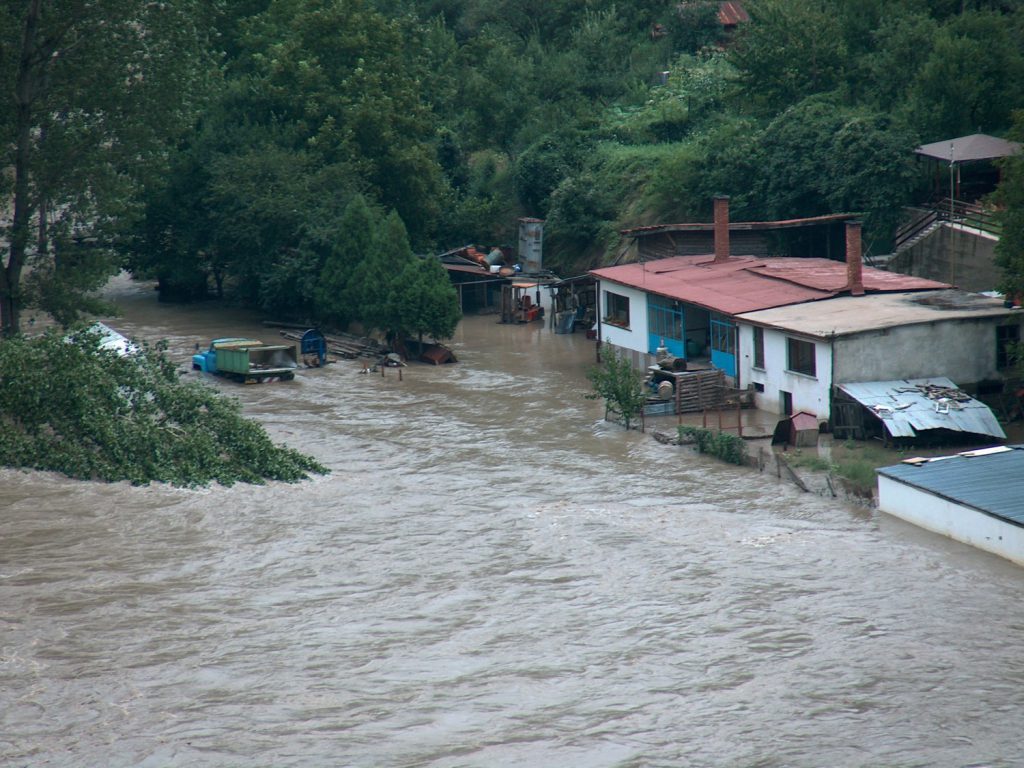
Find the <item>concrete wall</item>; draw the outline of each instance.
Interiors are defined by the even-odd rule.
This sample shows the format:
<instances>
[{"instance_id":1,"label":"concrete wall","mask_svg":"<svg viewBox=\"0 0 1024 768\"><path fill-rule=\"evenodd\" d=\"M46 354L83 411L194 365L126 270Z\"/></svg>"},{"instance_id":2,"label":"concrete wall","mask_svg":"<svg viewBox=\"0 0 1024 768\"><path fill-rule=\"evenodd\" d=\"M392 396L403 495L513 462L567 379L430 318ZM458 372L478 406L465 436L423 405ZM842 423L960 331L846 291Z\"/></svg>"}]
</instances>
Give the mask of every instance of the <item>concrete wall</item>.
<instances>
[{"instance_id":1,"label":"concrete wall","mask_svg":"<svg viewBox=\"0 0 1024 768\"><path fill-rule=\"evenodd\" d=\"M1001 274L994 262L994 251L998 240L995 236L944 223L929 235L911 247L893 257L886 265L887 270L950 283L968 291L975 292L994 290Z\"/></svg>"},{"instance_id":2,"label":"concrete wall","mask_svg":"<svg viewBox=\"0 0 1024 768\"><path fill-rule=\"evenodd\" d=\"M880 510L911 523L1024 565L1024 528L1007 523L999 519L941 498L933 494L884 476L878 475L879 505Z\"/></svg>"},{"instance_id":3,"label":"concrete wall","mask_svg":"<svg viewBox=\"0 0 1024 768\"><path fill-rule=\"evenodd\" d=\"M737 361L740 384L744 389L754 383L764 385L764 392L755 392L755 406L762 410L781 414L783 410L782 390L792 394L793 412L804 411L815 414L819 419L830 419L830 394L832 359L832 351L828 341L805 338L815 344L816 377L787 371L787 337L803 338L799 336L769 329L764 329L764 369L753 367L753 326L739 324L739 351Z\"/></svg>"},{"instance_id":4,"label":"concrete wall","mask_svg":"<svg viewBox=\"0 0 1024 768\"><path fill-rule=\"evenodd\" d=\"M1000 378L996 365L996 327L1003 318L993 318L986 320L963 320L905 326L835 339L835 383L880 381L937 376L946 376L959 385L972 384L983 380Z\"/></svg>"}]
</instances>

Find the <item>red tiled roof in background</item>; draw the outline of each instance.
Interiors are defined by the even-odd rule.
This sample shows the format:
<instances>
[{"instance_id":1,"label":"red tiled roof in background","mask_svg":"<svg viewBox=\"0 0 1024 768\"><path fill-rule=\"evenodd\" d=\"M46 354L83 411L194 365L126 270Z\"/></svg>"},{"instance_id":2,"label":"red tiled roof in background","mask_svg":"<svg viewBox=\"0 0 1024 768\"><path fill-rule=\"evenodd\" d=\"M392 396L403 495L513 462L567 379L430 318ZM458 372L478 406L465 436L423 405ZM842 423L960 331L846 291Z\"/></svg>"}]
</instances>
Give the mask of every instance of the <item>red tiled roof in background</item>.
<instances>
[{"instance_id":1,"label":"red tiled roof in background","mask_svg":"<svg viewBox=\"0 0 1024 768\"><path fill-rule=\"evenodd\" d=\"M845 263L825 259L777 257L764 259L752 257L735 257L716 263L711 256L679 256L645 263L634 263L592 270L590 274L600 279L703 307L712 311L730 315L830 298L846 291L848 277ZM863 271L864 288L869 292L909 291L948 288L947 284L866 267Z\"/></svg>"}]
</instances>

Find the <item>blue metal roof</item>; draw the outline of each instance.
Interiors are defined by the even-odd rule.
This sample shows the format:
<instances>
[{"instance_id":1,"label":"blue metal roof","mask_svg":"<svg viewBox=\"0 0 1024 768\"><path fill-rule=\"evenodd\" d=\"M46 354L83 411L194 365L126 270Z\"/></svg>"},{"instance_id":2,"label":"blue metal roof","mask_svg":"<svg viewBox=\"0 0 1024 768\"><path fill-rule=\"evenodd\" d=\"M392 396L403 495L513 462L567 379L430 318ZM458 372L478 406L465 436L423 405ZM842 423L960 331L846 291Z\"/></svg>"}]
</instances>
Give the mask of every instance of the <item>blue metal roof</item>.
<instances>
[{"instance_id":1,"label":"blue metal roof","mask_svg":"<svg viewBox=\"0 0 1024 768\"><path fill-rule=\"evenodd\" d=\"M921 463L903 463L877 470L881 475L1020 525L1024 527L1024 445L1005 446L1006 450L993 449L991 453L970 451L953 456L928 460Z\"/></svg>"}]
</instances>

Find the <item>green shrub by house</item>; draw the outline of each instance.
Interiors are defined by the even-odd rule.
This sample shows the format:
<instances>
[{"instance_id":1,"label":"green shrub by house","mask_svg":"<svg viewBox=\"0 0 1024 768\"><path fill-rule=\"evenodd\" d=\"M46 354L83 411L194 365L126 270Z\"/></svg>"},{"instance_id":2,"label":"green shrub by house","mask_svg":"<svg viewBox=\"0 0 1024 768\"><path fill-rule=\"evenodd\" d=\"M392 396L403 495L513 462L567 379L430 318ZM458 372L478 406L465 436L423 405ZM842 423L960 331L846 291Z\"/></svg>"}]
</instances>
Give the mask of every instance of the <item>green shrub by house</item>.
<instances>
[{"instance_id":1,"label":"green shrub by house","mask_svg":"<svg viewBox=\"0 0 1024 768\"><path fill-rule=\"evenodd\" d=\"M693 439L698 452L709 454L729 463L740 465L744 465L746 460L746 444L739 436L724 432L715 432L708 429L684 425L678 428L679 438L684 439Z\"/></svg>"}]
</instances>

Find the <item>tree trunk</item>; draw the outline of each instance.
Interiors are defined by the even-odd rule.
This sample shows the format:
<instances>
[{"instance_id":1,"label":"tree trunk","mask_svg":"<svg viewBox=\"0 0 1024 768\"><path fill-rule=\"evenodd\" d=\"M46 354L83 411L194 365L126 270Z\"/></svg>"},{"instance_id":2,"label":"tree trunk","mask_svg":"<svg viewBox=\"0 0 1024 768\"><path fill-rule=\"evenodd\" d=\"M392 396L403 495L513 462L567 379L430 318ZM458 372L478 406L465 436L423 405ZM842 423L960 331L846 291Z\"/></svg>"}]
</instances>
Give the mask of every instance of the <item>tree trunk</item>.
<instances>
[{"instance_id":1,"label":"tree trunk","mask_svg":"<svg viewBox=\"0 0 1024 768\"><path fill-rule=\"evenodd\" d=\"M16 147L15 154L14 214L12 224L8 260L0 280L0 325L5 336L20 334L21 279L30 231L32 208L30 198L30 163L32 106L40 83L40 68L46 64L39 62L36 37L41 10L41 0L31 0L25 19L24 33L18 66L15 94Z\"/></svg>"}]
</instances>

